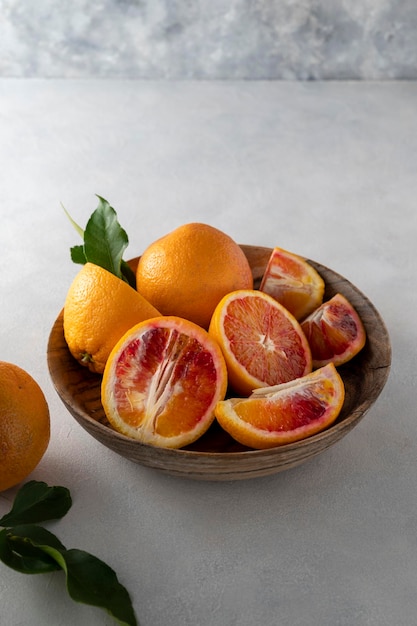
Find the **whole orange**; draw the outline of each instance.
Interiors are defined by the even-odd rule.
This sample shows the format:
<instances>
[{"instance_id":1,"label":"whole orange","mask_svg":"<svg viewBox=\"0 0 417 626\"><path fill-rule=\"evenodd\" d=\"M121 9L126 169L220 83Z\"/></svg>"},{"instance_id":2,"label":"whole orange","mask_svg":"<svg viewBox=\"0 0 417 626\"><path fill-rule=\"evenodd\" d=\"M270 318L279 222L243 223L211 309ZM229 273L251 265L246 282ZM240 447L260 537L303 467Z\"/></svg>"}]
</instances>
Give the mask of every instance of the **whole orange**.
<instances>
[{"instance_id":1,"label":"whole orange","mask_svg":"<svg viewBox=\"0 0 417 626\"><path fill-rule=\"evenodd\" d=\"M67 293L64 308L63 328L65 338L71 353L80 363L96 373L102 373L111 350L123 334L133 326L146 319L160 315L159 311L148 302L134 289L121 279L108 271L92 263L86 263L74 279Z\"/></svg>"},{"instance_id":2,"label":"whole orange","mask_svg":"<svg viewBox=\"0 0 417 626\"><path fill-rule=\"evenodd\" d=\"M48 406L44 395L38 384L26 371L11 363L0 361L0 492L17 485L33 471L40 461L48 446L50 438L50 420Z\"/></svg>"},{"instance_id":3,"label":"whole orange","mask_svg":"<svg viewBox=\"0 0 417 626\"><path fill-rule=\"evenodd\" d=\"M151 244L145 251L139 260L136 277L137 281L137 290L164 315L173 315L187 319L207 329L214 309L223 296L232 291L239 289L249 289L253 287L253 278L249 262L239 245L227 234L209 225L200 223L189 223L183 225Z\"/></svg>"}]
</instances>

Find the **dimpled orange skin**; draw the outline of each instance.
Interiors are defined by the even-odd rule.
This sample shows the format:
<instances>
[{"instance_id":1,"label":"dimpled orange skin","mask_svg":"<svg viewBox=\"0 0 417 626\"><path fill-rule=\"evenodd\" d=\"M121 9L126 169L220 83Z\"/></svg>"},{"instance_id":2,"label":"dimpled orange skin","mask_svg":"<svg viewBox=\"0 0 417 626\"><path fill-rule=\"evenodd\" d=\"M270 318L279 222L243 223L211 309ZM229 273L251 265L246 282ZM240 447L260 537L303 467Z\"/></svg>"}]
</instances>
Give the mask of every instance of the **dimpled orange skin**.
<instances>
[{"instance_id":1,"label":"dimpled orange skin","mask_svg":"<svg viewBox=\"0 0 417 626\"><path fill-rule=\"evenodd\" d=\"M50 421L48 405L41 389L35 380L25 371L16 365L1 361L0 366L0 492L15 486L25 479L38 465L48 446L50 438Z\"/></svg>"},{"instance_id":2,"label":"dimpled orange skin","mask_svg":"<svg viewBox=\"0 0 417 626\"><path fill-rule=\"evenodd\" d=\"M135 324L160 314L158 310L149 303L134 289L125 282L106 270L92 263L86 263L74 279L69 289L65 300L63 325L65 338L71 353L81 364L87 367L93 372L102 374L108 357L113 347L124 333Z\"/></svg>"},{"instance_id":3,"label":"dimpled orange skin","mask_svg":"<svg viewBox=\"0 0 417 626\"><path fill-rule=\"evenodd\" d=\"M190 223L181 226L170 233L152 243L145 251L139 261L136 274L138 291L164 315L178 316L194 322L207 330L214 309L224 295L238 289L249 289L253 287L253 276L247 259L239 245L225 233L207 224Z\"/></svg>"}]
</instances>

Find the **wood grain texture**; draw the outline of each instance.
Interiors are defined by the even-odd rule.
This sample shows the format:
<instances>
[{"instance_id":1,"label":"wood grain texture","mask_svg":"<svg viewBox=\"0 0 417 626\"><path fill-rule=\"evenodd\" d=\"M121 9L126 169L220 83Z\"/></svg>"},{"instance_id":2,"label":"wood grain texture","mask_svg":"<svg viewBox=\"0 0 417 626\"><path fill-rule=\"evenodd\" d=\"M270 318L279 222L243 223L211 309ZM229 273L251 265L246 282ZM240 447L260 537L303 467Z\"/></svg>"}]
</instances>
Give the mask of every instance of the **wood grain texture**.
<instances>
[{"instance_id":1,"label":"wood grain texture","mask_svg":"<svg viewBox=\"0 0 417 626\"><path fill-rule=\"evenodd\" d=\"M52 328L48 342L47 357L50 375L56 391L69 412L86 431L108 448L138 464L154 468L169 474L200 480L237 480L265 476L299 465L321 453L345 436L364 416L379 396L388 378L391 362L391 348L388 332L380 315L368 298L346 279L320 264L309 260L321 275L326 283L325 300L338 292L342 293L358 311L367 332L367 341L363 350L348 363L338 368L345 385L346 395L344 405L336 422L325 431L301 441L267 450L251 450L237 443L215 423L203 437L187 448L176 450L158 448L143 444L114 431L107 421L101 402L101 376L90 372L73 358L68 349L63 334L63 310L58 316ZM252 267L255 285L258 286L272 250L270 248L241 245ZM134 267L139 259L134 259L129 263Z\"/></svg>"}]
</instances>

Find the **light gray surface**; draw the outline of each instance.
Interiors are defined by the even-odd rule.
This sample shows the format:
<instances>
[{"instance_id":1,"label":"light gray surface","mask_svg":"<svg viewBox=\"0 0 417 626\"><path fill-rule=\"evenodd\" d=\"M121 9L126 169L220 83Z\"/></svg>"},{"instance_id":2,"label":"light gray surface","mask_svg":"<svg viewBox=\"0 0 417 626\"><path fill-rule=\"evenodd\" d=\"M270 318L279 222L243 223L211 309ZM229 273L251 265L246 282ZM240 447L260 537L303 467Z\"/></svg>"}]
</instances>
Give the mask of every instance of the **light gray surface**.
<instances>
[{"instance_id":1,"label":"light gray surface","mask_svg":"<svg viewBox=\"0 0 417 626\"><path fill-rule=\"evenodd\" d=\"M19 0L0 0L0 75L26 77L79 77L237 79L417 79L417 5L415 0L249 0L131 0L73 0L69 2L50 0L23 1Z\"/></svg>"},{"instance_id":2,"label":"light gray surface","mask_svg":"<svg viewBox=\"0 0 417 626\"><path fill-rule=\"evenodd\" d=\"M141 626L411 626L417 624L415 584L417 577L417 488L415 375L417 350L415 273L417 268L416 235L417 84L411 83L187 83L0 80L0 256L0 358L21 365L39 381L49 402L53 424L50 448L31 478L69 487L75 503L65 519L50 526L67 546L86 549L111 564L131 593ZM129 256L137 256L150 241L186 221L205 221L226 231L239 242L287 248L329 266L355 283L377 306L391 334L394 362L383 395L357 428L333 448L306 465L272 477L232 483L202 483L173 478L125 461L89 437L70 416L56 395L49 378L45 353L49 331L78 267L70 263L69 247L79 241L61 209L61 201L82 225L96 206L95 192L111 201L130 237ZM6 626L60 626L113 624L101 610L74 604L65 594L63 576L55 574L27 578L0 565L0 622ZM9 509L15 489L0 494L0 516Z\"/></svg>"}]
</instances>

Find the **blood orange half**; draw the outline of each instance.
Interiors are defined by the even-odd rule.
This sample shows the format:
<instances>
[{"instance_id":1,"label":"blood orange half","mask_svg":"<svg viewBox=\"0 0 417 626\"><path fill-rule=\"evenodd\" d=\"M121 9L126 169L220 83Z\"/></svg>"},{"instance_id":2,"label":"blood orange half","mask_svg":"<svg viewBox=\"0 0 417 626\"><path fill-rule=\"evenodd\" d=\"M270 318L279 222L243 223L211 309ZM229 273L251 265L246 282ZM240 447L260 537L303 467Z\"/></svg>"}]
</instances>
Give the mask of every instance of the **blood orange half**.
<instances>
[{"instance_id":1,"label":"blood orange half","mask_svg":"<svg viewBox=\"0 0 417 626\"><path fill-rule=\"evenodd\" d=\"M262 292L254 290L239 290L230 293L223 298L216 307L208 331L220 345L226 362L230 383L237 394L249 395L253 389L283 383L311 372L312 364L310 348L298 322L285 308L270 296Z\"/></svg>"},{"instance_id":2,"label":"blood orange half","mask_svg":"<svg viewBox=\"0 0 417 626\"><path fill-rule=\"evenodd\" d=\"M325 429L337 419L343 405L345 392L343 382L334 365L330 364L301 378L270 388L258 389L247 399L233 398L218 402L215 411L218 422L234 439L247 446L257 449L265 449L301 440Z\"/></svg>"},{"instance_id":3,"label":"blood orange half","mask_svg":"<svg viewBox=\"0 0 417 626\"><path fill-rule=\"evenodd\" d=\"M300 321L322 304L325 284L319 273L302 257L278 247L274 247L265 270L260 286L260 290L272 296L293 314L296 319Z\"/></svg>"},{"instance_id":4,"label":"blood orange half","mask_svg":"<svg viewBox=\"0 0 417 626\"><path fill-rule=\"evenodd\" d=\"M214 405L225 397L227 386L227 370L220 348L205 330L192 322L176 317L156 317L138 324L128 331L115 346L108 359L102 381L102 403L108 420L117 431L151 445L169 448L180 448L196 440L208 429L214 419Z\"/></svg>"},{"instance_id":5,"label":"blood orange half","mask_svg":"<svg viewBox=\"0 0 417 626\"><path fill-rule=\"evenodd\" d=\"M357 312L347 299L341 294L337 294L325 302L315 311L302 322L301 326L308 340L312 354L314 368L319 368L330 362L338 366L350 360L364 347L366 340L366 332L362 322Z\"/></svg>"}]
</instances>

